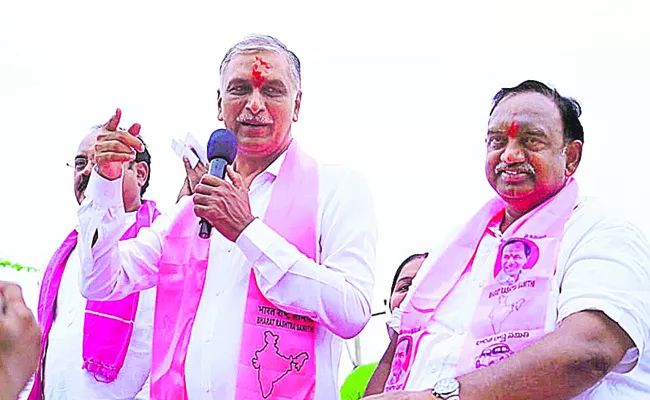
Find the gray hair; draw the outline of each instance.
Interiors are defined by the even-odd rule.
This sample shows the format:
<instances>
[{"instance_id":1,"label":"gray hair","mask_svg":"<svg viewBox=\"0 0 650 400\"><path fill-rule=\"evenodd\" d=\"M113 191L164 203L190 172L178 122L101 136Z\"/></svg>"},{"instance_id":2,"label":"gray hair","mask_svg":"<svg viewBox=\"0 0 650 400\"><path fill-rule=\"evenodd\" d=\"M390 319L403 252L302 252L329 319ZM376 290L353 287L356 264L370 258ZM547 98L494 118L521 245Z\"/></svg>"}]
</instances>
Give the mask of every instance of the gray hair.
<instances>
[{"instance_id":1,"label":"gray hair","mask_svg":"<svg viewBox=\"0 0 650 400\"><path fill-rule=\"evenodd\" d=\"M241 40L229 49L225 55L220 65L220 74L222 75L225 68L232 58L236 53L245 52L272 51L279 53L285 56L289 62L291 74L297 89L300 90L301 86L301 73L300 62L297 56L284 45L280 40L268 35L256 34L252 34Z\"/></svg>"}]
</instances>

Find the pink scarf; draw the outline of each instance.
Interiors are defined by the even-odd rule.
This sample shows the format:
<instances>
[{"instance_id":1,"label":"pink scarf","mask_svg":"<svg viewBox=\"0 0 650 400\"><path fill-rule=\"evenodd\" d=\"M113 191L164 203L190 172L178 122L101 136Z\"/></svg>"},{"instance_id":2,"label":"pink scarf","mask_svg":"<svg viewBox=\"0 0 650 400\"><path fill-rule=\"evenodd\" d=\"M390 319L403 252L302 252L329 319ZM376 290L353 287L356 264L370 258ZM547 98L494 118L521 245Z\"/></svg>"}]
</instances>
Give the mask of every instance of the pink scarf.
<instances>
[{"instance_id":1,"label":"pink scarf","mask_svg":"<svg viewBox=\"0 0 650 400\"><path fill-rule=\"evenodd\" d=\"M186 203L173 220L168 234L163 241L163 255L159 265L159 278L154 327L154 346L152 356L151 394L154 399L187 400L185 364L192 328L203 290L208 264L210 241L198 238L199 219L194 215L192 200L188 198L181 200ZM315 387L315 322L306 317L283 312L262 297L251 266L242 338L236 385L236 399L312 399ZM317 250L316 231L318 191L318 169L315 161L301 151L294 140L289 148L274 185L269 205L264 218L265 223L295 246L308 257L315 260Z\"/></svg>"},{"instance_id":2,"label":"pink scarf","mask_svg":"<svg viewBox=\"0 0 650 400\"><path fill-rule=\"evenodd\" d=\"M456 369L459 375L503 360L546 334L546 322L552 286L552 280L556 270L557 254L566 222L570 217L578 199L578 185L572 177L559 193L518 220L504 232L489 282L482 290ZM429 272L417 287L405 308L392 369L386 384L386 391L401 390L406 387L414 360L421 345L429 340L429 329L439 306L454 289L464 273L471 271L476 252L489 224L500 221L504 213L505 203L498 197L488 202L464 227L456 239L438 258Z\"/></svg>"},{"instance_id":3,"label":"pink scarf","mask_svg":"<svg viewBox=\"0 0 650 400\"><path fill-rule=\"evenodd\" d=\"M87 301L84 322L83 351L82 353L84 362L82 368L93 374L97 381L109 383L115 380L124 363L133 329L133 324L137 310L139 294L135 293L117 301ZM33 385L28 400L42 399L44 389L43 370L49 335L53 322L56 300L65 267L68 259L77 242L78 235L77 231L72 231L53 255L45 271L43 281L41 285L38 308L38 320L43 332L41 344L41 357ZM160 213L155 207L155 202L145 200L137 212L136 221L124 234L120 240L134 238L142 227L148 227Z\"/></svg>"}]
</instances>

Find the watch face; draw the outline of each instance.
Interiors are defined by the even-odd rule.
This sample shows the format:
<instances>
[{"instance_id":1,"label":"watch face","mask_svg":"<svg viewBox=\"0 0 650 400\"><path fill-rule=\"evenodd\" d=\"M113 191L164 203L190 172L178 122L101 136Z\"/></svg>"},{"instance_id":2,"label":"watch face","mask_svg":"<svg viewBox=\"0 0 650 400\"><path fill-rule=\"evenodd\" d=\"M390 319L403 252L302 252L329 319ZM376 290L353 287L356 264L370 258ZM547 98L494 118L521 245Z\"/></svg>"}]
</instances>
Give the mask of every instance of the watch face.
<instances>
[{"instance_id":1,"label":"watch face","mask_svg":"<svg viewBox=\"0 0 650 400\"><path fill-rule=\"evenodd\" d=\"M437 382L434 387L435 392L441 395L451 394L459 389L459 383L456 379L450 378L452 379L443 379Z\"/></svg>"}]
</instances>

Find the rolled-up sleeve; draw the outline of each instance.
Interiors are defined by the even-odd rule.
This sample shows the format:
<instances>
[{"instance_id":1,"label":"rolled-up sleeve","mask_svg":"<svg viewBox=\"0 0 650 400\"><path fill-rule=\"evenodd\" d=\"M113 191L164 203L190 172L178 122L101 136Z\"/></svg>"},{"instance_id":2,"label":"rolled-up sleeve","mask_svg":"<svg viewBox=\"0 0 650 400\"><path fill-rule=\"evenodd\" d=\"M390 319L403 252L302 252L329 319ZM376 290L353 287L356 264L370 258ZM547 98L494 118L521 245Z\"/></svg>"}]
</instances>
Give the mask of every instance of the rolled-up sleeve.
<instances>
[{"instance_id":1,"label":"rolled-up sleeve","mask_svg":"<svg viewBox=\"0 0 650 400\"><path fill-rule=\"evenodd\" d=\"M86 191L86 198L78 210L79 228L78 248L81 262L80 275L80 285L82 296L92 300L115 300L123 298L132 293L148 289L156 285L158 278L158 264L161 254L161 235L169 225L169 219L164 215L159 216L150 227L141 229L135 238L122 241L120 239L125 229L125 214L122 197L122 178L111 181L103 178L93 169ZM94 236L97 235L97 241L93 244Z\"/></svg>"},{"instance_id":2,"label":"rolled-up sleeve","mask_svg":"<svg viewBox=\"0 0 650 400\"><path fill-rule=\"evenodd\" d=\"M354 337L361 331L371 316L371 295L374 282L373 270L377 237L377 226L374 206L367 182L358 173L347 172L332 191L320 198L322 211L320 233L320 259L318 263L307 257L285 239L260 220L256 220L243 231L236 243L251 263L262 293L274 304L288 311L305 315L324 325L333 333L344 338Z\"/></svg>"},{"instance_id":3,"label":"rolled-up sleeve","mask_svg":"<svg viewBox=\"0 0 650 400\"><path fill-rule=\"evenodd\" d=\"M643 354L650 338L650 246L640 231L632 225L624 223L617 225L601 222L589 231L570 255L561 285L558 306L558 322L570 315L581 311L594 310L601 311L614 321L627 333L637 348L630 349L615 371L620 372L628 372L636 363L639 353Z\"/></svg>"}]
</instances>

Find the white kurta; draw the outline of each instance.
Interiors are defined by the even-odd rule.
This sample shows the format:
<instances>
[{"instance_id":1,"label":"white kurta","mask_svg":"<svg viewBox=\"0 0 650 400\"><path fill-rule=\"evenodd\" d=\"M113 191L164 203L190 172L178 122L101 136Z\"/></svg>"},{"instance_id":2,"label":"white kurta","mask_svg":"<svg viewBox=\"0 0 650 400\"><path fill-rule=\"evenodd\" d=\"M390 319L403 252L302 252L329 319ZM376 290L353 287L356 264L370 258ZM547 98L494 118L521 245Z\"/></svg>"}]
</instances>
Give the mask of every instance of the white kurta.
<instances>
[{"instance_id":1,"label":"white kurta","mask_svg":"<svg viewBox=\"0 0 650 400\"><path fill-rule=\"evenodd\" d=\"M254 269L262 293L273 303L288 311L309 316L319 323L316 332L316 400L338 398L337 374L343 340L354 336L361 331L371 316L371 296L374 280L373 271L377 233L375 213L368 185L360 175L340 166L322 165L319 172L317 235L317 262L311 261L258 218L246 228L234 244L213 230L206 282L191 335L186 364L186 376L189 399L233 399L242 331L243 317L250 267ZM149 229L143 229L135 240L116 242L117 233L123 225L122 219L121 180L107 181L93 171L86 193L88 197L79 210L82 262L82 292L86 297L100 300L120 298L129 293L156 285L162 238L169 228L169 218L161 215ZM249 193L252 214L261 218L269 203L274 182L284 157L284 153L252 182ZM99 229L99 240L91 250L90 243L95 229Z\"/></svg>"},{"instance_id":2,"label":"white kurta","mask_svg":"<svg viewBox=\"0 0 650 400\"><path fill-rule=\"evenodd\" d=\"M547 321L547 329L552 330L558 323L571 314L586 310L601 310L620 325L638 347L631 349L616 369L597 385L576 399L598 400L621 399L650 399L650 266L650 246L640 231L630 224L605 215L593 202L583 201L568 220L560 249ZM500 240L499 227L492 227L495 236L486 234L479 247L471 271L463 276L454 290L440 305L435 320L429 328L432 333L427 345L419 347L406 390L419 390L430 388L440 379L456 376L455 367L482 289L493 270ZM427 274L436 272L433 264L444 246L427 258L412 287L416 287ZM410 298L410 293L402 304L402 310Z\"/></svg>"},{"instance_id":3,"label":"white kurta","mask_svg":"<svg viewBox=\"0 0 650 400\"><path fill-rule=\"evenodd\" d=\"M46 400L86 400L91 399L114 400L149 399L148 380L151 363L151 348L155 289L144 290L140 296L133 332L124 365L116 380L110 383L97 382L92 375L82 369L83 361L82 352L84 317L87 300L81 294L79 284L80 263L78 245L70 254L63 274L56 302L55 314L49 338L45 361L45 386L44 391ZM125 224L119 236L135 222L136 212L125 214ZM26 388L20 398L26 398L30 388Z\"/></svg>"}]
</instances>

